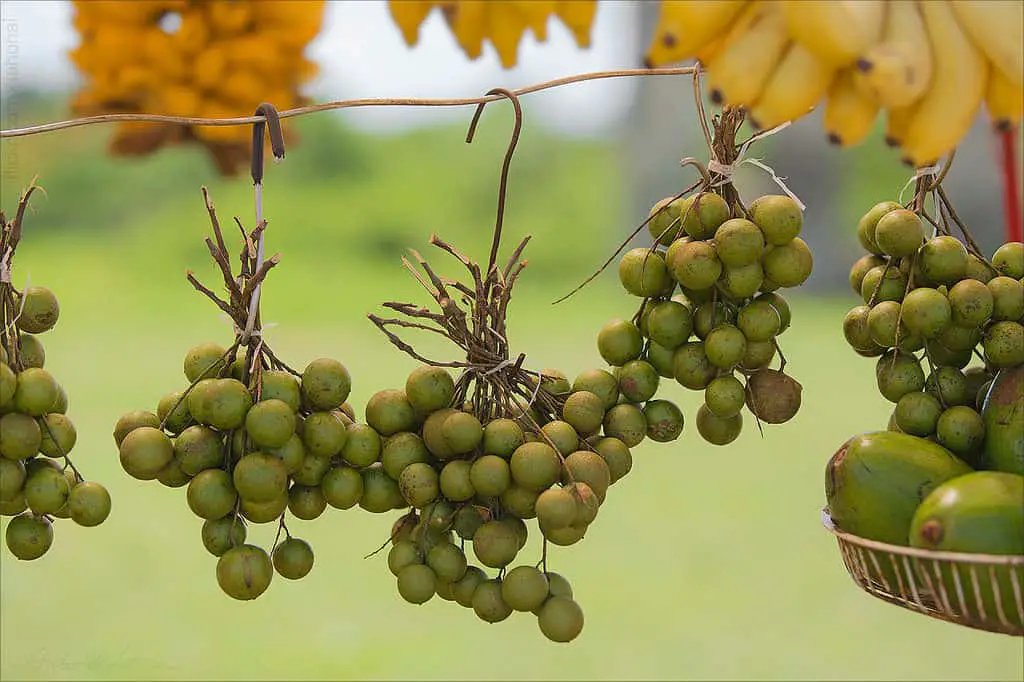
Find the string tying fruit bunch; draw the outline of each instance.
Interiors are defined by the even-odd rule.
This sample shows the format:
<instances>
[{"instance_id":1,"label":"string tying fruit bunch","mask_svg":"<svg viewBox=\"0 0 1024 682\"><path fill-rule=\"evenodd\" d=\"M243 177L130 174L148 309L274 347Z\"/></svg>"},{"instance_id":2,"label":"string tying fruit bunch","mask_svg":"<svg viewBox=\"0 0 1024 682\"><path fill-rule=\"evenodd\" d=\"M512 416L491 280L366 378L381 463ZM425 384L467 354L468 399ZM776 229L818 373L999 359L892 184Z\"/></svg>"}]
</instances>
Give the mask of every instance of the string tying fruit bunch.
<instances>
[{"instance_id":1,"label":"string tying fruit bunch","mask_svg":"<svg viewBox=\"0 0 1024 682\"><path fill-rule=\"evenodd\" d=\"M906 203L887 201L876 204L858 222L858 239L868 253L857 260L850 271L850 286L864 300L844 318L844 333L849 345L862 357L877 357L876 376L878 391L895 406L889 428L923 438L933 439L974 467L1001 466L996 462L983 462L983 455L999 449L985 448L986 428L980 413L996 373L1024 365L1024 243L1007 241L986 259L941 186L953 157L940 172L932 167L916 174L916 195ZM1015 464L1003 463L1011 471L1024 474L1024 458Z\"/></svg>"},{"instance_id":2,"label":"string tying fruit bunch","mask_svg":"<svg viewBox=\"0 0 1024 682\"><path fill-rule=\"evenodd\" d=\"M21 197L14 219L10 220L0 210L0 307L2 311L2 330L0 338L0 515L13 517L7 527L5 539L9 551L20 560L36 560L53 546L53 519L70 519L80 526L93 527L104 523L111 510L111 496L101 483L86 480L69 458L78 438L75 427L68 415L68 397L66 391L45 368L46 352L37 335L50 331L59 320L60 306L52 291L43 286L27 286L19 291L12 285L11 264L21 236L23 219L36 186L31 184Z\"/></svg>"},{"instance_id":3,"label":"string tying fruit bunch","mask_svg":"<svg viewBox=\"0 0 1024 682\"><path fill-rule=\"evenodd\" d=\"M705 441L719 446L730 444L742 431L744 405L762 422L781 424L795 416L801 404L801 384L784 372L786 361L776 338L790 326L791 310L778 288L800 286L810 275L813 262L809 247L798 235L802 226L802 205L791 195L764 195L745 207L732 180L732 171L746 147L759 136L737 146L735 137L744 117L743 110L727 109L712 121L713 133L707 132L713 162L706 168L694 158L684 159L683 166L696 166L703 179L676 195L660 200L630 238L647 226L655 242L651 247L636 247L624 253L618 265L619 279L626 292L643 300L632 319L612 319L599 331L597 344L600 354L611 367L620 390L633 402L664 403L655 400L662 378L675 380L686 389L704 391L704 402L696 414L697 431ZM780 359L779 369L769 367L777 353Z\"/></svg>"},{"instance_id":4,"label":"string tying fruit bunch","mask_svg":"<svg viewBox=\"0 0 1024 682\"><path fill-rule=\"evenodd\" d=\"M325 1L146 0L119 2L74 1L74 24L81 41L69 54L86 83L73 101L72 108L79 116L109 113L165 113L178 116L227 117L247 115L260 103L262 94L286 109L309 102L298 90L316 73L316 64L302 56L306 46L320 31ZM221 174L235 176L249 159L248 133L244 127L202 126L122 122L109 145L114 155L147 155L169 144L200 144L207 150Z\"/></svg>"}]
</instances>

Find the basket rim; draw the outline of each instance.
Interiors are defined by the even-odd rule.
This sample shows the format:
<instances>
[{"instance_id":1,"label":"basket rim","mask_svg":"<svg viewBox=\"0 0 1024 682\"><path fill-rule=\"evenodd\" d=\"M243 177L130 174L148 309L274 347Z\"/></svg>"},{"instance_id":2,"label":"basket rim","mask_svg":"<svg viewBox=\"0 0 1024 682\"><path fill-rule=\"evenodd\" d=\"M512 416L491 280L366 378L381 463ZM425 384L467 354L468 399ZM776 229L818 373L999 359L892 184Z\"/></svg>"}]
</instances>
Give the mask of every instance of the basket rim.
<instances>
[{"instance_id":1,"label":"basket rim","mask_svg":"<svg viewBox=\"0 0 1024 682\"><path fill-rule=\"evenodd\" d=\"M935 551L891 544L864 538L839 530L834 524L827 506L821 509L822 524L832 534L842 541L868 549L886 552L892 554L920 559L927 559L953 562L1005 566L1019 566L1024 567L1024 555L1000 555L942 551Z\"/></svg>"}]
</instances>

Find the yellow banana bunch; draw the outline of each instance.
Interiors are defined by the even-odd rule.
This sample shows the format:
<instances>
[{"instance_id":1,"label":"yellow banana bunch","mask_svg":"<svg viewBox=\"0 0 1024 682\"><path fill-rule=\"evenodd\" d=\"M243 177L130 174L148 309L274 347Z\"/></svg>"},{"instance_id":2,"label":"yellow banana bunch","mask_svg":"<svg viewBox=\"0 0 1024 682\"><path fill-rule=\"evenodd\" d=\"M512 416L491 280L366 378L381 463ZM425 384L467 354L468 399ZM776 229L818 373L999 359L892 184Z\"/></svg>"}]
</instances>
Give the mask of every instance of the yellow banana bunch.
<instances>
[{"instance_id":1,"label":"yellow banana bunch","mask_svg":"<svg viewBox=\"0 0 1024 682\"><path fill-rule=\"evenodd\" d=\"M817 106L824 105L824 127L831 142L846 148L866 139L880 115L884 118L886 143L900 148L904 161L918 166L932 163L958 145L983 104L994 126L1003 130L1019 126L1024 108L1024 0L763 0L755 1L662 1L660 19L646 54L646 65L656 67L696 58L704 68L710 97L717 104L746 107L751 124L765 129L800 118Z\"/></svg>"}]
</instances>

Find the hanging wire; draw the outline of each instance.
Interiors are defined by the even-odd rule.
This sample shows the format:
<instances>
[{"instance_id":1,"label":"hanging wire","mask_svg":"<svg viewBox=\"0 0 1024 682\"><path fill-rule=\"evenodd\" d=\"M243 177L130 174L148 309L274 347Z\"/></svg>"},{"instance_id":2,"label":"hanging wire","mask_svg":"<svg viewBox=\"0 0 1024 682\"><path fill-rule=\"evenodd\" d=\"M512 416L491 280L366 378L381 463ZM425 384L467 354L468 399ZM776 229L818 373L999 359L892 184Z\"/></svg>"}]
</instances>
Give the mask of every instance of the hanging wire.
<instances>
[{"instance_id":1,"label":"hanging wire","mask_svg":"<svg viewBox=\"0 0 1024 682\"><path fill-rule=\"evenodd\" d=\"M121 114L105 114L0 131L0 139L13 138L95 124L117 122L129 122L176 123L186 125L226 126L251 125L265 121L263 115L231 118L212 118L186 117L151 114L125 113ZM473 98L433 99L399 98L375 98L334 101L306 106L279 112L279 119L285 119L325 111L352 108L384 106L437 107L450 107L480 105L508 98L503 93ZM685 67L616 70L591 72L555 79L509 91L517 97L570 84L588 81L622 77L647 76L673 76L693 74L694 66Z\"/></svg>"}]
</instances>

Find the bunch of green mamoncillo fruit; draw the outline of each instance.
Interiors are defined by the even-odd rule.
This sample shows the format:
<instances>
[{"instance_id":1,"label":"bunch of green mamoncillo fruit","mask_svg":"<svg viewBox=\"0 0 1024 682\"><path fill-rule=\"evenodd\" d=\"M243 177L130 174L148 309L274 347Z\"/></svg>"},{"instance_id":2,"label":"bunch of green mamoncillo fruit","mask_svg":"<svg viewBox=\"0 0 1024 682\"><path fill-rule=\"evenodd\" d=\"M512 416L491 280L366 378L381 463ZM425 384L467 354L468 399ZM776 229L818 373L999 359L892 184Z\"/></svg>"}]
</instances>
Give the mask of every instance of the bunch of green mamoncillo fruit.
<instances>
[{"instance_id":1,"label":"bunch of green mamoncillo fruit","mask_svg":"<svg viewBox=\"0 0 1024 682\"><path fill-rule=\"evenodd\" d=\"M1024 243L1008 242L998 248L990 260L983 256L965 231L966 243L938 229L930 239L925 235L926 214L886 201L875 206L860 220L859 237L868 253L853 264L850 285L865 301L847 314L844 325L845 338L860 356L876 358L877 389L895 407L887 430L857 435L843 444L830 460L826 473L827 508L837 529L863 538L926 550L975 554L1024 556L1024 252ZM1021 626L1024 618L1011 585L1024 583L1024 570L1003 567L996 581L1002 609L1010 620ZM981 605L993 614L995 592L990 585L981 587ZM962 584L970 584L970 576L961 575Z\"/></svg>"}]
</instances>

